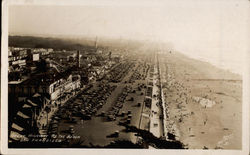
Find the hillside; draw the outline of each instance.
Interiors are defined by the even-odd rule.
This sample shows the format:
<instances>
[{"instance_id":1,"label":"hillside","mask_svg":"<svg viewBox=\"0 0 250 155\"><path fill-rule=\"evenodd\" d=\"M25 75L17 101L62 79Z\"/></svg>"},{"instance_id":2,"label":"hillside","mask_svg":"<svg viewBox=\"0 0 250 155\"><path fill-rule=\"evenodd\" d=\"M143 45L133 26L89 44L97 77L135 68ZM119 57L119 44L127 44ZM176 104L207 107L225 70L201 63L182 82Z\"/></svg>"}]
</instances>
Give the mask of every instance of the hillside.
<instances>
[{"instance_id":1,"label":"hillside","mask_svg":"<svg viewBox=\"0 0 250 155\"><path fill-rule=\"evenodd\" d=\"M87 38L80 37L82 38L72 37L65 37L67 36L61 37L47 37L27 36L9 36L9 46L19 47L38 48L52 48L55 50L59 50L63 49L68 50L81 50L85 49L92 48L95 46L95 38ZM131 40L122 39L98 38L98 47L103 47L124 48L128 48L133 49L137 48L143 44L142 42Z\"/></svg>"},{"instance_id":2,"label":"hillside","mask_svg":"<svg viewBox=\"0 0 250 155\"><path fill-rule=\"evenodd\" d=\"M80 43L75 42L69 39L48 38L41 37L25 36L9 36L9 46L21 47L38 48L52 48L56 50L64 49L69 50L74 50L86 48L90 47L90 42Z\"/></svg>"}]
</instances>

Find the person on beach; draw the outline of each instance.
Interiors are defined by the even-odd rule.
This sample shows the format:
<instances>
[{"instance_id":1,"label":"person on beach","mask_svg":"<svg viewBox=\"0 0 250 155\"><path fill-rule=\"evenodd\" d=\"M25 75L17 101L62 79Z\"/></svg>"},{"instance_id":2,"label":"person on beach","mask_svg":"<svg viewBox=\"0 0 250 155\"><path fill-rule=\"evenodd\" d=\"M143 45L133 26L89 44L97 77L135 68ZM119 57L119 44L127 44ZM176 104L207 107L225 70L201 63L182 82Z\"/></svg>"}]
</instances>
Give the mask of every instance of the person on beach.
<instances>
[{"instance_id":1,"label":"person on beach","mask_svg":"<svg viewBox=\"0 0 250 155\"><path fill-rule=\"evenodd\" d=\"M204 125L206 125L207 121L207 117L205 121L204 120Z\"/></svg>"}]
</instances>

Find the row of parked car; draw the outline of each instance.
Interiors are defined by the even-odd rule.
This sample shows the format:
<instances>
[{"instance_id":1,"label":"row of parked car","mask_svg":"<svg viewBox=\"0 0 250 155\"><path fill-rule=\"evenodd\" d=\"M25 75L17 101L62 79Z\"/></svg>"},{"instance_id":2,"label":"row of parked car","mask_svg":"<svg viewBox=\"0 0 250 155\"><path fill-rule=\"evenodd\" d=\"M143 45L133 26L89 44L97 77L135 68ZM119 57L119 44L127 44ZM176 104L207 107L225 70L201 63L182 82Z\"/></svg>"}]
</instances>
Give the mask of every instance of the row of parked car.
<instances>
[{"instance_id":1,"label":"row of parked car","mask_svg":"<svg viewBox=\"0 0 250 155\"><path fill-rule=\"evenodd\" d=\"M151 66L145 63L139 63L138 67L134 71L129 81L129 83L132 83L137 80L145 80L147 76L147 75L150 67Z\"/></svg>"},{"instance_id":2,"label":"row of parked car","mask_svg":"<svg viewBox=\"0 0 250 155\"><path fill-rule=\"evenodd\" d=\"M107 118L107 120L112 121L116 120L116 117L120 115L121 116L123 116L125 113L125 111L124 111L120 113L119 113L121 108L122 108L127 96L128 96L129 88L127 85L123 90L123 91L120 95L117 100L114 104L112 108L108 112L106 116Z\"/></svg>"},{"instance_id":3,"label":"row of parked car","mask_svg":"<svg viewBox=\"0 0 250 155\"><path fill-rule=\"evenodd\" d=\"M114 68L113 69L113 70L109 72L109 73L106 77L106 79L110 82L112 82L117 83L122 81L122 80L127 74L129 70L129 69L133 68L135 64L133 63L135 62L130 62L129 61L121 63Z\"/></svg>"},{"instance_id":4,"label":"row of parked car","mask_svg":"<svg viewBox=\"0 0 250 155\"><path fill-rule=\"evenodd\" d=\"M80 99L81 99L82 105L80 112L80 116L84 119L91 119L91 117L94 113L95 115L97 111L98 110L105 104L107 99L111 94L111 92L117 87L114 85L112 86L106 83L101 83L96 90L90 92L86 92L86 94L83 94ZM78 114L79 116L79 111Z\"/></svg>"},{"instance_id":5,"label":"row of parked car","mask_svg":"<svg viewBox=\"0 0 250 155\"><path fill-rule=\"evenodd\" d=\"M82 119L86 120L91 119L92 115L96 114L97 110L99 109L105 104L108 97L116 86L112 86L106 83L101 83L97 89L95 90L90 89L85 91L80 95L78 95L76 99L72 100L70 100L62 107L60 107L58 111L52 118L49 131L50 131L50 135L57 132L58 124L59 121L63 120L68 123L69 123L73 124L78 122L77 121L76 117L80 117Z\"/></svg>"}]
</instances>

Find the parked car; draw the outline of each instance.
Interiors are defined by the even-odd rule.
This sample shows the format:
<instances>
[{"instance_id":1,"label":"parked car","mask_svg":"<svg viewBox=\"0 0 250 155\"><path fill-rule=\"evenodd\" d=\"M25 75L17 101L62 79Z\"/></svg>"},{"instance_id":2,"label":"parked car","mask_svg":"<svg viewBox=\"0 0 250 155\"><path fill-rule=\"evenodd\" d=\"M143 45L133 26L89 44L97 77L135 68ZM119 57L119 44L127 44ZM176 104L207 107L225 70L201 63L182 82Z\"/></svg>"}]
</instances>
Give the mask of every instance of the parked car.
<instances>
[{"instance_id":1,"label":"parked car","mask_svg":"<svg viewBox=\"0 0 250 155\"><path fill-rule=\"evenodd\" d=\"M113 115L108 115L108 120L111 121L115 121L116 119L117 118Z\"/></svg>"}]
</instances>

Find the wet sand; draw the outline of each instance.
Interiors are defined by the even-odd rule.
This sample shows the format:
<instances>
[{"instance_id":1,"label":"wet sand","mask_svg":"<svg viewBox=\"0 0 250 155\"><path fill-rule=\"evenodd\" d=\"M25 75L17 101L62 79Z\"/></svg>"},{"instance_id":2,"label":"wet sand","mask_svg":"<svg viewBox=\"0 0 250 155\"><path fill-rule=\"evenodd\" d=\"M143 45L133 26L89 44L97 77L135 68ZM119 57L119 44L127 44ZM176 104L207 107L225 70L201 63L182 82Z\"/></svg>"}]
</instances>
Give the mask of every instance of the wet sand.
<instances>
[{"instance_id":1,"label":"wet sand","mask_svg":"<svg viewBox=\"0 0 250 155\"><path fill-rule=\"evenodd\" d=\"M186 144L189 149L201 149L205 148L212 149L241 149L242 129L242 81L240 76L217 68L207 63L191 59L177 53L169 53L160 56L160 68L162 72L162 79L164 96L167 105L168 119L168 131L176 135L179 140L185 144Z\"/></svg>"}]
</instances>

